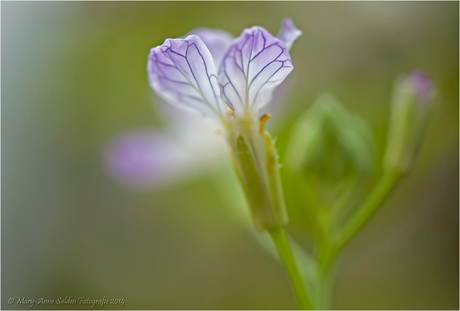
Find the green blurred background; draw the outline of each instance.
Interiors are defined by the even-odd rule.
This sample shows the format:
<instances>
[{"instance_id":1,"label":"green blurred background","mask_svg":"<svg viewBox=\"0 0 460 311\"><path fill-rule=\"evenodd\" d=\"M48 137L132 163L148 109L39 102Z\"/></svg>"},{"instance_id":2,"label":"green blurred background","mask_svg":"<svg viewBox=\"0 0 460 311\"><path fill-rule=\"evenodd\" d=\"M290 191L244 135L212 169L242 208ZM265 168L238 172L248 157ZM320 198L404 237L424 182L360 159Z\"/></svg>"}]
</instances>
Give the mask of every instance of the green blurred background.
<instances>
[{"instance_id":1,"label":"green blurred background","mask_svg":"<svg viewBox=\"0 0 460 311\"><path fill-rule=\"evenodd\" d=\"M370 125L377 140L377 152L381 158L384 148L391 90L397 77L417 68L426 71L436 83L439 101L416 171L404 180L372 221L347 248L337 272L333 309L459 309L459 303L459 116L459 2L53 2L52 2L1 2L2 85L2 309L24 309L28 307L7 304L8 297L56 299L60 297L125 298L126 305L103 308L148 309L291 309L296 307L284 270L257 245L231 211L244 203L229 164L223 160L221 170L188 178L148 191L134 191L115 182L104 173L102 154L107 141L125 131L142 127L161 128L166 126L147 81L146 64L148 49L162 43L166 37L178 37L197 27L222 28L237 36L244 28L259 24L276 34L283 19L290 16L303 34L290 51L295 69L286 83L289 90L269 129L277 137L282 163L290 127L297 116L308 108L319 93L331 90L351 112L361 115ZM291 221L286 230L307 246L311 238L296 206L289 206ZM81 309L86 306L34 306L34 308Z\"/></svg>"}]
</instances>

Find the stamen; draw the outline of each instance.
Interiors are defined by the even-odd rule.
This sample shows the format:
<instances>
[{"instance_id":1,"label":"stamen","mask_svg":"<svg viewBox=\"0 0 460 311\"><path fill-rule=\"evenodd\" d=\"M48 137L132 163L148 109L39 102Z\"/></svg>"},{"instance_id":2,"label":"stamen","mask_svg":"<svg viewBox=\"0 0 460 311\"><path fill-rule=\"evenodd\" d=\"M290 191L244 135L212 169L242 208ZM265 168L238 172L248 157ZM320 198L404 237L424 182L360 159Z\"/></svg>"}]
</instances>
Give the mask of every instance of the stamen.
<instances>
[{"instance_id":1,"label":"stamen","mask_svg":"<svg viewBox=\"0 0 460 311\"><path fill-rule=\"evenodd\" d=\"M228 112L232 115L234 115L233 109L232 111L229 107L228 109Z\"/></svg>"},{"instance_id":2,"label":"stamen","mask_svg":"<svg viewBox=\"0 0 460 311\"><path fill-rule=\"evenodd\" d=\"M261 135L263 134L264 130L264 126L267 120L273 117L270 114L266 114L262 116L260 120L260 126L259 131Z\"/></svg>"}]
</instances>

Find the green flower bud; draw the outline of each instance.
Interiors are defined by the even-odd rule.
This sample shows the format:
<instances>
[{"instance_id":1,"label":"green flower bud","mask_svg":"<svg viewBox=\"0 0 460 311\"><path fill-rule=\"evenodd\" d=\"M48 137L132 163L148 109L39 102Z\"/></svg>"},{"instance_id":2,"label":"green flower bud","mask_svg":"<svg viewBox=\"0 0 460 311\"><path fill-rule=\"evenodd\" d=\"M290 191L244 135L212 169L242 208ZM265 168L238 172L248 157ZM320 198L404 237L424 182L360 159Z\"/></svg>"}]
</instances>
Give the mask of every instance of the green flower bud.
<instances>
[{"instance_id":1,"label":"green flower bud","mask_svg":"<svg viewBox=\"0 0 460 311\"><path fill-rule=\"evenodd\" d=\"M434 95L434 90L432 82L424 72L418 71L414 71L397 81L394 92L392 101L387 140L387 145L385 153L384 162L386 170L403 174L408 173L411 169L416 161L428 121L431 109L431 105Z\"/></svg>"},{"instance_id":2,"label":"green flower bud","mask_svg":"<svg viewBox=\"0 0 460 311\"><path fill-rule=\"evenodd\" d=\"M315 200L314 205L333 206L356 188L357 185L366 180L372 171L374 162L374 141L369 127L360 118L349 113L335 97L330 94L322 94L308 111L300 117L293 128L286 158L286 165L293 176L300 176L303 180L306 196L309 201Z\"/></svg>"}]
</instances>

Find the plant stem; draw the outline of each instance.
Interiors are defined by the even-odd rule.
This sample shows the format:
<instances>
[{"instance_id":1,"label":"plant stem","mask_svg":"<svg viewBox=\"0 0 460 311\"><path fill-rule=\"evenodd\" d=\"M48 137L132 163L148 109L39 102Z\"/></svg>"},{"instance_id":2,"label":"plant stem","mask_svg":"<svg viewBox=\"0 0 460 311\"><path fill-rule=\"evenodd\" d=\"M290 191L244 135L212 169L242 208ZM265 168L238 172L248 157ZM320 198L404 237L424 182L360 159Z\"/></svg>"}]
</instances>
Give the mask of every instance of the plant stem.
<instances>
[{"instance_id":1,"label":"plant stem","mask_svg":"<svg viewBox=\"0 0 460 311\"><path fill-rule=\"evenodd\" d=\"M345 227L336 234L331 244L328 248L326 256L322 258L321 263L320 263L324 271L328 271L338 255L342 250L356 235L368 222L387 198L391 192L402 178L404 174L397 172L386 172L381 178L379 182L357 211L353 218L349 220Z\"/></svg>"},{"instance_id":2,"label":"plant stem","mask_svg":"<svg viewBox=\"0 0 460 311\"><path fill-rule=\"evenodd\" d=\"M274 242L276 246L284 264L286 268L298 302L300 309L305 310L313 309L313 307L309 297L308 296L304 282L294 257L290 246L284 233L283 229L279 228L269 229L268 231Z\"/></svg>"},{"instance_id":3,"label":"plant stem","mask_svg":"<svg viewBox=\"0 0 460 311\"><path fill-rule=\"evenodd\" d=\"M328 270L330 271L322 272L321 278L319 281L318 287L319 293L318 305L318 309L325 310L329 310L331 305L332 292L332 288L334 279L334 274L333 269Z\"/></svg>"},{"instance_id":4,"label":"plant stem","mask_svg":"<svg viewBox=\"0 0 460 311\"><path fill-rule=\"evenodd\" d=\"M386 172L381 178L379 182L375 188L359 209L355 215L338 235L339 238L336 243L336 247L340 250L350 242L353 237L364 227L387 198L391 192L402 178L403 174L395 172Z\"/></svg>"}]
</instances>

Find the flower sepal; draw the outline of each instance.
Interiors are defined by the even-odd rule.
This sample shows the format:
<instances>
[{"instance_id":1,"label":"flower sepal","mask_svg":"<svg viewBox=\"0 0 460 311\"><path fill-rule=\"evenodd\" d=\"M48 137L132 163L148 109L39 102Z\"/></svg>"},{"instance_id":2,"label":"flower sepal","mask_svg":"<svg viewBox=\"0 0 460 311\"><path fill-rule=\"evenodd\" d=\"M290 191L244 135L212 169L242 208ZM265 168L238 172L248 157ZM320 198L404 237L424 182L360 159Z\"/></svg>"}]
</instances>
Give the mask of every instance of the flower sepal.
<instances>
[{"instance_id":1,"label":"flower sepal","mask_svg":"<svg viewBox=\"0 0 460 311\"><path fill-rule=\"evenodd\" d=\"M233 159L234 166L248 200L249 205L254 225L258 231L266 231L273 228L279 228L287 224L288 218L284 202L283 194L279 172L278 154L271 136L265 131L260 132L260 128L253 122L236 121L234 124L234 132L239 134L229 136L229 141L232 148Z\"/></svg>"}]
</instances>

